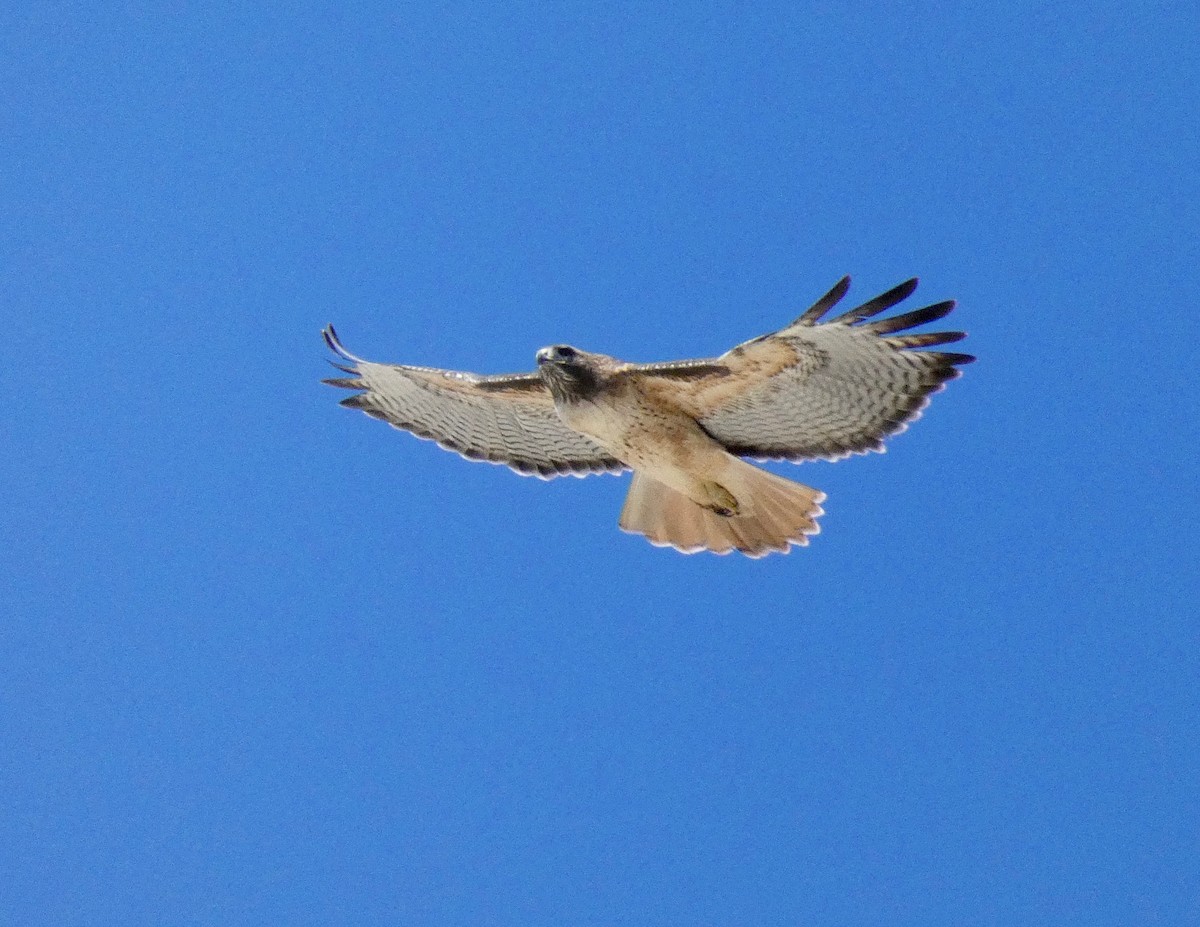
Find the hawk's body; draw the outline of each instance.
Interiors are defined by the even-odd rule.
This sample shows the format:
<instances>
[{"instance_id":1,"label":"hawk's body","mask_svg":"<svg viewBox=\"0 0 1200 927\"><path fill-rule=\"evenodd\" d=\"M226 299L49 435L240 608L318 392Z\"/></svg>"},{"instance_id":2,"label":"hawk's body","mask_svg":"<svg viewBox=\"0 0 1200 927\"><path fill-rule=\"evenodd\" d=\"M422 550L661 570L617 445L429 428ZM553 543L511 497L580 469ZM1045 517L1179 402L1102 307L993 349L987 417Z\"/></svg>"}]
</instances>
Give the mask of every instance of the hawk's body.
<instances>
[{"instance_id":1,"label":"hawk's body","mask_svg":"<svg viewBox=\"0 0 1200 927\"><path fill-rule=\"evenodd\" d=\"M743 552L754 557L802 543L816 531L823 493L757 468L742 459L833 459L883 448L882 438L900 430L969 356L938 351L913 350L960 340L963 333L892 334L946 315L954 303L943 303L900 316L866 322L911 294L915 279L825 324L819 319L845 294L847 278L787 328L736 347L719 358L639 366L561 345L538 351L538 373L487 377L428 368L373 364L347 354L330 327L325 334L332 349L355 366L343 369L357 377L327 382L364 391L343 402L474 459L485 459L545 478L632 469L636 475L621 517L621 527L683 551Z\"/></svg>"},{"instance_id":2,"label":"hawk's body","mask_svg":"<svg viewBox=\"0 0 1200 927\"><path fill-rule=\"evenodd\" d=\"M568 426L593 440L608 453L635 471L643 473L694 497L699 494L696 483L716 476L728 455L720 444L702 430L695 419L648 381L635 375L622 375L622 365L613 358L576 351L575 356L587 362L597 373L598 388L593 392L577 396L566 390L556 392L553 379L557 369L548 365L547 375L558 415Z\"/></svg>"}]
</instances>

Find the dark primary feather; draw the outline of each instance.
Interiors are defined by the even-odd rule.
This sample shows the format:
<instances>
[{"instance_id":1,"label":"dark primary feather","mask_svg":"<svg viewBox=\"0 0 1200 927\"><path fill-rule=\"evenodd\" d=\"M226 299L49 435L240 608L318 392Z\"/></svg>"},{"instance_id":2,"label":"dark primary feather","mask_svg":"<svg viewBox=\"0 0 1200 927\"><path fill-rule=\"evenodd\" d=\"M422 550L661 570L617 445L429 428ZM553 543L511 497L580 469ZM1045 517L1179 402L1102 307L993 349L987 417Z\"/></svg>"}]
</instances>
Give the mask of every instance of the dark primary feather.
<instances>
[{"instance_id":1,"label":"dark primary feather","mask_svg":"<svg viewBox=\"0 0 1200 927\"><path fill-rule=\"evenodd\" d=\"M830 321L836 323L851 324L872 317L889 309L906 299L914 292L918 284L918 278L911 278L888 291L874 298L854 309L850 310Z\"/></svg>"},{"instance_id":2,"label":"dark primary feather","mask_svg":"<svg viewBox=\"0 0 1200 927\"><path fill-rule=\"evenodd\" d=\"M883 335L901 331L934 321L938 320L949 314L955 307L956 303L952 300L929 306L904 314L868 323L861 327L877 335Z\"/></svg>"},{"instance_id":3,"label":"dark primary feather","mask_svg":"<svg viewBox=\"0 0 1200 927\"><path fill-rule=\"evenodd\" d=\"M332 324L328 324L322 331L322 335L328 347L337 355L345 360L356 362L360 361L361 359L349 353L342 345L334 327ZM354 373L354 369L348 368L332 362L333 366L337 367L345 372Z\"/></svg>"},{"instance_id":4,"label":"dark primary feather","mask_svg":"<svg viewBox=\"0 0 1200 927\"><path fill-rule=\"evenodd\" d=\"M818 321L835 305L844 297L850 286L851 280L850 276L844 276L840 281L791 324L794 325L805 325L812 324Z\"/></svg>"}]
</instances>

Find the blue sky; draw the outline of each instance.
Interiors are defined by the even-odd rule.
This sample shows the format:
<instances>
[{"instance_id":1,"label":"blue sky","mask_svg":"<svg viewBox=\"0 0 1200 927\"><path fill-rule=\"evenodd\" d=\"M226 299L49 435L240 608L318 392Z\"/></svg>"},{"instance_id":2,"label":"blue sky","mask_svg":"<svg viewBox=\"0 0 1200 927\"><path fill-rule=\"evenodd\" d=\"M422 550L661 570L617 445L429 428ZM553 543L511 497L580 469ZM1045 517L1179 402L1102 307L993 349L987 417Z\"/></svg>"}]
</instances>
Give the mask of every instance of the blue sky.
<instances>
[{"instance_id":1,"label":"blue sky","mask_svg":"<svg viewBox=\"0 0 1200 927\"><path fill-rule=\"evenodd\" d=\"M1193 3L763 4L107 4L27 3L0 11L0 299L6 330L0 535L0 922L18 924L872 925L1182 924L1200 921L1200 636L1197 632L1196 295L1200 290L1200 14ZM531 368L537 347L561 341L639 361L710 355L786 323L846 272L863 298L919 274L921 305L954 297L975 363L885 455L780 470L828 492L823 532L808 549L764 560L676 555L616 530L627 477L541 482L461 459L337 406L318 331L333 321L350 349L372 359L498 372Z\"/></svg>"}]
</instances>

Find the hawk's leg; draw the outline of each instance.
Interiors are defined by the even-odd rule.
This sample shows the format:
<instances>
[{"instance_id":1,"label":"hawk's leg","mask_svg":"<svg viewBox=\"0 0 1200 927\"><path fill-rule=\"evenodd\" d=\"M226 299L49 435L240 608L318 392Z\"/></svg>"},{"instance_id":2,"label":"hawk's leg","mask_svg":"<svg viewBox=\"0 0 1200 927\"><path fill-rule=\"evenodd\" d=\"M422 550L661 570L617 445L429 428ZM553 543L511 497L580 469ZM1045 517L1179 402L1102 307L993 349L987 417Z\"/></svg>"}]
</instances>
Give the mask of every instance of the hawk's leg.
<instances>
[{"instance_id":1,"label":"hawk's leg","mask_svg":"<svg viewBox=\"0 0 1200 927\"><path fill-rule=\"evenodd\" d=\"M735 496L721 484L711 481L702 482L702 487L709 501L705 507L722 517L731 517L739 514L740 508L738 501Z\"/></svg>"}]
</instances>

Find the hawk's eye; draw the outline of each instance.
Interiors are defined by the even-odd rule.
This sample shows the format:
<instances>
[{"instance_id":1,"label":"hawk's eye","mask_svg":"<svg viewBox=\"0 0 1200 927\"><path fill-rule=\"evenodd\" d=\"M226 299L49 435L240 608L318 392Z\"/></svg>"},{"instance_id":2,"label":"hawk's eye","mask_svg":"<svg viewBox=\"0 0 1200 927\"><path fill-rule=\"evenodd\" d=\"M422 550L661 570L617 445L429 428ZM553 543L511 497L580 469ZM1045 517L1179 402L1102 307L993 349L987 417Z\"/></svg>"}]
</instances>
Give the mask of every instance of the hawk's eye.
<instances>
[{"instance_id":1,"label":"hawk's eye","mask_svg":"<svg viewBox=\"0 0 1200 927\"><path fill-rule=\"evenodd\" d=\"M576 351L572 348L568 346L561 346L558 350L559 357L565 359L573 359L576 355Z\"/></svg>"}]
</instances>

